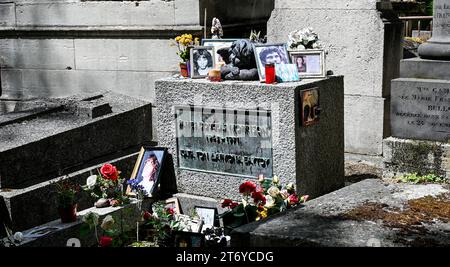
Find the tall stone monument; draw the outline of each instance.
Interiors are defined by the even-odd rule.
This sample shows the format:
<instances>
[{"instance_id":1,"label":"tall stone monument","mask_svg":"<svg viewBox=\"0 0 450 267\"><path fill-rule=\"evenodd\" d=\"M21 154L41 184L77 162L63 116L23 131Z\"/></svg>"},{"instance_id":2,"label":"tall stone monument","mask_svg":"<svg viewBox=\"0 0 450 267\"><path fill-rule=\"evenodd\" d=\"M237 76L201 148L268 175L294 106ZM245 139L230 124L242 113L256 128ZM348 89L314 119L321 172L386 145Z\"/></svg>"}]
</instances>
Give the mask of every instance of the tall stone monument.
<instances>
[{"instance_id":1,"label":"tall stone monument","mask_svg":"<svg viewBox=\"0 0 450 267\"><path fill-rule=\"evenodd\" d=\"M399 76L399 63L401 59L401 36L403 25L393 11L390 1L376 0L276 0L274 10L268 23L268 42L277 43L287 41L289 32L307 27L311 27L318 35L326 52L326 68L333 71L337 75L345 75L345 151L350 158L364 159L381 163L382 147L383 138L389 136L389 104L391 80Z\"/></svg>"},{"instance_id":2,"label":"tall stone monument","mask_svg":"<svg viewBox=\"0 0 450 267\"><path fill-rule=\"evenodd\" d=\"M433 25L433 36L427 43L423 44L419 47L419 54L421 58L428 59L443 59L450 60L450 1L446 0L434 0Z\"/></svg>"},{"instance_id":3,"label":"tall stone monument","mask_svg":"<svg viewBox=\"0 0 450 267\"><path fill-rule=\"evenodd\" d=\"M384 139L384 157L385 169L384 176L389 177L406 173L433 174L445 177L450 177L450 147L449 143L450 137L450 2L446 0L434 0L433 37L426 43L419 47L420 58L402 60L400 68L400 78L392 80L391 105L391 119L392 137Z\"/></svg>"}]
</instances>

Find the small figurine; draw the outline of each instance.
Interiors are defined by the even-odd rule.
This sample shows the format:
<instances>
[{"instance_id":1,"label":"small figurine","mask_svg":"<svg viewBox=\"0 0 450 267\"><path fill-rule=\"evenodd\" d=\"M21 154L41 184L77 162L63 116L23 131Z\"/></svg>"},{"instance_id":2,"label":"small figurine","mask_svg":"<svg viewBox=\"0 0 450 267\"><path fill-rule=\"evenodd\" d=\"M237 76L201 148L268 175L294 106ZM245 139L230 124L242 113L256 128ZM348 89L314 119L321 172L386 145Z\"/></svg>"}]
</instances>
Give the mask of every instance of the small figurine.
<instances>
[{"instance_id":1,"label":"small figurine","mask_svg":"<svg viewBox=\"0 0 450 267\"><path fill-rule=\"evenodd\" d=\"M212 32L212 39L221 39L223 35L223 30L220 22L218 18L214 17L212 21L211 34Z\"/></svg>"}]
</instances>

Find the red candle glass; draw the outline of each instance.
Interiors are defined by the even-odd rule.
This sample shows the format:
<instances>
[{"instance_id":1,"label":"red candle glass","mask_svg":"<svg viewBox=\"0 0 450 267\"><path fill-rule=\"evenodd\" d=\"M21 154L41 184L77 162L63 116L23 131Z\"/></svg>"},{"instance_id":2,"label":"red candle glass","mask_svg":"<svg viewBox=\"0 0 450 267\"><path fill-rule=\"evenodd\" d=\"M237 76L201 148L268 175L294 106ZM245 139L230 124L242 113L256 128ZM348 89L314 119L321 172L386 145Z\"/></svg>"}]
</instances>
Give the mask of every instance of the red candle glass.
<instances>
[{"instance_id":1,"label":"red candle glass","mask_svg":"<svg viewBox=\"0 0 450 267\"><path fill-rule=\"evenodd\" d=\"M271 63L269 63L265 65L265 74L266 84L271 84L275 83L275 64Z\"/></svg>"}]
</instances>

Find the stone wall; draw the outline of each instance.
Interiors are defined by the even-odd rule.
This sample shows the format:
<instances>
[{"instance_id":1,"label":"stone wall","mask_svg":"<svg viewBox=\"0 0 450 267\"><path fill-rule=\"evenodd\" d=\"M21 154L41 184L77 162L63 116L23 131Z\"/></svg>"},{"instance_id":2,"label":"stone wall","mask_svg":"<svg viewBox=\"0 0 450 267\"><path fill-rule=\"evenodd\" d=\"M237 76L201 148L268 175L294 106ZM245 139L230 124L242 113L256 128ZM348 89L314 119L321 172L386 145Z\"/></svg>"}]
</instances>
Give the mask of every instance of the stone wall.
<instances>
[{"instance_id":1,"label":"stone wall","mask_svg":"<svg viewBox=\"0 0 450 267\"><path fill-rule=\"evenodd\" d=\"M312 27L318 34L327 52L326 59L326 68L336 74L345 76L345 150L350 153L381 156L382 152L382 141L384 137L389 135L389 112L390 80L398 76L399 61L401 56L400 37L402 25L392 13L390 1L362 0L326 0L322 1L304 0L276 0L275 8L268 23L268 42L287 42L288 32L306 27Z\"/></svg>"},{"instance_id":2,"label":"stone wall","mask_svg":"<svg viewBox=\"0 0 450 267\"><path fill-rule=\"evenodd\" d=\"M207 20L208 26L213 16L221 18L233 14L232 23L242 23L250 19L267 20L273 7L274 0L255 0L239 1L240 10L227 8L237 4L236 2L219 3L200 0L157 0L123 1L59 0L0 0L0 62L3 90L1 98L64 97L76 93L109 90L154 102L154 80L179 72L177 51L176 47L171 45L170 39L182 33L191 33L202 37L203 31L204 8L208 8Z\"/></svg>"}]
</instances>

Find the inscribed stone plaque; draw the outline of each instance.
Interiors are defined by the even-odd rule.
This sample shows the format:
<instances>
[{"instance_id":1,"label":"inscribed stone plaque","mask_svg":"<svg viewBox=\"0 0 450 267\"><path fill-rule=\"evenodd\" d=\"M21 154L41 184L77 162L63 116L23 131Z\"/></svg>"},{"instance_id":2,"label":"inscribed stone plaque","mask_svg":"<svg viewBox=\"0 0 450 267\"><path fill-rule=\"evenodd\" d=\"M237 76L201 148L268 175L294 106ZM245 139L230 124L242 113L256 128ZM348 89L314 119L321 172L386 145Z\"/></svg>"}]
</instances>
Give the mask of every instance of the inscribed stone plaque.
<instances>
[{"instance_id":1,"label":"inscribed stone plaque","mask_svg":"<svg viewBox=\"0 0 450 267\"><path fill-rule=\"evenodd\" d=\"M406 79L406 78L392 83L391 108L391 118L392 136L404 138L423 139L437 141L448 141L450 138L450 83L440 79L439 82L427 82L416 79Z\"/></svg>"},{"instance_id":2,"label":"inscribed stone plaque","mask_svg":"<svg viewBox=\"0 0 450 267\"><path fill-rule=\"evenodd\" d=\"M180 169L185 169L255 178L261 174L271 178L273 173L271 112L267 110L240 110L216 108L182 106L175 107L176 121L178 165Z\"/></svg>"}]
</instances>

